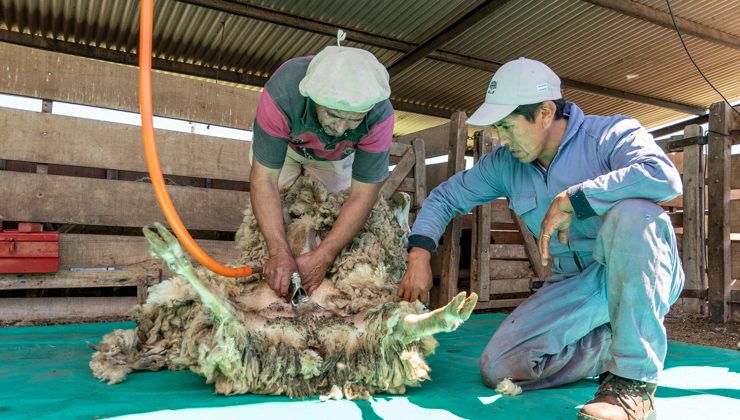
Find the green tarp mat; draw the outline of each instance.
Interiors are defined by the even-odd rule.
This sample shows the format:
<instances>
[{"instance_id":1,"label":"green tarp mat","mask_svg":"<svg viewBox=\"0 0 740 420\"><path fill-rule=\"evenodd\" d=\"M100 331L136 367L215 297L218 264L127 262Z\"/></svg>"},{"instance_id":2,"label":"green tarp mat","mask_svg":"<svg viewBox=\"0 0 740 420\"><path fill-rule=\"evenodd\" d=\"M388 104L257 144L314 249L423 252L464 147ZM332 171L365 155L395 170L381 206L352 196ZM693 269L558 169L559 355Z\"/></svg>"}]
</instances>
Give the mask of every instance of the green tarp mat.
<instances>
[{"instance_id":1,"label":"green tarp mat","mask_svg":"<svg viewBox=\"0 0 740 420\"><path fill-rule=\"evenodd\" d=\"M499 395L482 384L478 371L478 357L492 333L504 318L500 313L475 315L455 332L436 335L440 343L436 353L428 359L433 372L431 380L401 396L379 395L372 401L337 401L321 402L316 398L302 400L260 395L227 396L215 395L212 386L205 384L203 378L188 371L171 371L133 373L121 384L109 385L93 378L87 364L92 353L85 342L97 343L103 335L117 328L133 328L133 323L82 324L42 327L21 327L0 329L0 419L94 419L121 416L127 419L284 419L484 419L496 418L519 419L574 419L579 407L592 397L597 387L595 379L585 379L573 384L551 389L526 392L516 397ZM670 341L664 379L656 394L659 419L740 419L740 352Z\"/></svg>"}]
</instances>

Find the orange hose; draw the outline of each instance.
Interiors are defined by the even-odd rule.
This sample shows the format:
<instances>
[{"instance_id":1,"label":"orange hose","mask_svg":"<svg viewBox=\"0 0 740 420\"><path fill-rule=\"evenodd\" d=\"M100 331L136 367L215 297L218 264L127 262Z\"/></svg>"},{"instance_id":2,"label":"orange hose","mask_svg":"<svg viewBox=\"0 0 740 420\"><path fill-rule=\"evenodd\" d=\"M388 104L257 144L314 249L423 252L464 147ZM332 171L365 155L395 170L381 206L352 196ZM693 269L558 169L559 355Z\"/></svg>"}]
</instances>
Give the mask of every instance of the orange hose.
<instances>
[{"instance_id":1,"label":"orange hose","mask_svg":"<svg viewBox=\"0 0 740 420\"><path fill-rule=\"evenodd\" d=\"M151 71L153 12L153 0L141 0L140 24L139 61L139 90L142 136L147 165L156 196L168 223L183 246L194 258L204 266L215 273L229 277L245 277L262 270L258 268L247 267L235 268L223 266L211 258L198 246L185 228L176 210L166 189L156 149L156 140L153 128L152 109L152 80Z\"/></svg>"}]
</instances>

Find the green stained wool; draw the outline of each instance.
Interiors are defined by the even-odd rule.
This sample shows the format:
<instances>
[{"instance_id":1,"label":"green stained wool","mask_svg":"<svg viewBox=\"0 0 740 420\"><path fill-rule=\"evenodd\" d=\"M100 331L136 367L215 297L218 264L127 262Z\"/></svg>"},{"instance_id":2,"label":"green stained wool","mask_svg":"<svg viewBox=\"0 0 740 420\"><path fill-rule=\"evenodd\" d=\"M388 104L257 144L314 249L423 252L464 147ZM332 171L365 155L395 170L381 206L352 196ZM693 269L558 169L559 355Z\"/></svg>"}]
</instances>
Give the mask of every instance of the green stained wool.
<instances>
[{"instance_id":1,"label":"green stained wool","mask_svg":"<svg viewBox=\"0 0 740 420\"><path fill-rule=\"evenodd\" d=\"M159 223L155 223L156 233L147 228L142 229L150 245L152 255L161 257L172 271L179 274L188 280L193 288L199 296L203 304L208 307L215 318L223 321L234 318L234 312L230 305L225 301L216 297L200 280L189 260L185 255L177 239L164 226Z\"/></svg>"}]
</instances>

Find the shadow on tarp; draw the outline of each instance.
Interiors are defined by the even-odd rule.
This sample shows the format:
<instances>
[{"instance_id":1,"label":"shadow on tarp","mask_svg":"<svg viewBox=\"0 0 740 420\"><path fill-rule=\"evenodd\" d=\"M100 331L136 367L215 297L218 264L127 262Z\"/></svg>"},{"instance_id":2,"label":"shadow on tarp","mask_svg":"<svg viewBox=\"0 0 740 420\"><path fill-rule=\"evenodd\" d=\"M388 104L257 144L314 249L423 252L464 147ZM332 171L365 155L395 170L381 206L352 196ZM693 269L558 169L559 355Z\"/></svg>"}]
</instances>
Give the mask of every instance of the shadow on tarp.
<instances>
[{"instance_id":1,"label":"shadow on tarp","mask_svg":"<svg viewBox=\"0 0 740 420\"><path fill-rule=\"evenodd\" d=\"M452 419L466 418L573 419L580 406L591 398L597 387L596 380L588 379L562 387L528 392L515 397L501 396L482 384L478 371L478 357L495 329L506 316L499 314L476 314L456 332L437 335L440 345L435 355L429 357L432 379L400 396L378 395L373 401L334 401L323 403L317 399L293 400L283 397L248 395L227 397L213 394L213 386L205 384L203 378L188 371L132 373L124 383L112 385L100 382L92 376L87 365L92 351L85 346L86 341L97 343L103 335L117 328L132 328L134 323L81 324L46 327L0 328L0 418L72 418L87 419L125 416L131 419L245 418L336 419L407 419L411 418ZM740 352L671 342L666 365L665 386L658 389L656 401L661 418L731 418L740 411Z\"/></svg>"}]
</instances>

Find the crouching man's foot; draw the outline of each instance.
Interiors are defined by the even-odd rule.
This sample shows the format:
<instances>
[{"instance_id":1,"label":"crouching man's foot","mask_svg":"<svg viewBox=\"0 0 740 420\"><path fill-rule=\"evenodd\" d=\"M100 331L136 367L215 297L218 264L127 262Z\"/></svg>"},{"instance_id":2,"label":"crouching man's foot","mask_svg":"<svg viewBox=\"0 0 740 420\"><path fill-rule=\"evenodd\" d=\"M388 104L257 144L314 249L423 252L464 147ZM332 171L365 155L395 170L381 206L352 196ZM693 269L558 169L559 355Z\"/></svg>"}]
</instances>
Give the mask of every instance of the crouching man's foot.
<instances>
[{"instance_id":1,"label":"crouching man's foot","mask_svg":"<svg viewBox=\"0 0 740 420\"><path fill-rule=\"evenodd\" d=\"M654 420L656 416L653 397L657 385L649 383L623 378L607 372L600 376L600 386L593 399L584 405L582 409L578 414L578 419L619 420Z\"/></svg>"}]
</instances>

